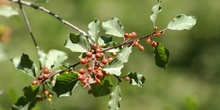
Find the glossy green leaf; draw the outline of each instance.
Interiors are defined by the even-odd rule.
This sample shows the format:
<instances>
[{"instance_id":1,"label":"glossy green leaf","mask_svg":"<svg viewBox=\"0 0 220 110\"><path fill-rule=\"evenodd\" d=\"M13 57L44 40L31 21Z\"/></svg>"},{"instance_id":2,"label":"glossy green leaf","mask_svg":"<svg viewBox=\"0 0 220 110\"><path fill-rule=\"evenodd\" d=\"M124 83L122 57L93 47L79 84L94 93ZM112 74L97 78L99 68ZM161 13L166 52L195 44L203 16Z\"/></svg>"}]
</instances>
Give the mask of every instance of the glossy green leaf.
<instances>
[{"instance_id":1,"label":"glossy green leaf","mask_svg":"<svg viewBox=\"0 0 220 110\"><path fill-rule=\"evenodd\" d=\"M124 37L124 28L119 19L117 18L112 18L107 21L102 23L102 27L105 32L105 34L106 34L118 37Z\"/></svg>"},{"instance_id":2,"label":"glossy green leaf","mask_svg":"<svg viewBox=\"0 0 220 110\"><path fill-rule=\"evenodd\" d=\"M98 42L98 38L99 38L98 34L100 31L100 26L99 28L100 22L100 21L96 19L97 20L95 20L90 23L89 22L88 29L88 33L91 37L91 39L97 43Z\"/></svg>"},{"instance_id":3,"label":"glossy green leaf","mask_svg":"<svg viewBox=\"0 0 220 110\"><path fill-rule=\"evenodd\" d=\"M196 23L196 19L197 21L196 17L192 16L187 16L183 14L181 14L179 15L172 20L170 22L167 27L168 29L173 30L183 30L185 29L190 30Z\"/></svg>"},{"instance_id":4,"label":"glossy green leaf","mask_svg":"<svg viewBox=\"0 0 220 110\"><path fill-rule=\"evenodd\" d=\"M155 61L156 65L160 67L165 69L168 62L169 57L169 53L168 49L166 49L162 43L158 43L158 45L155 49L154 51L155 57Z\"/></svg>"},{"instance_id":5,"label":"glossy green leaf","mask_svg":"<svg viewBox=\"0 0 220 110\"><path fill-rule=\"evenodd\" d=\"M132 80L130 80L130 84L133 85L140 87L143 87L143 85L145 82L145 77L143 75L136 72L132 72L128 73L128 77Z\"/></svg>"},{"instance_id":6,"label":"glossy green leaf","mask_svg":"<svg viewBox=\"0 0 220 110\"><path fill-rule=\"evenodd\" d=\"M16 68L21 70L26 73L30 76L35 77L36 73L36 67L32 60L30 60L28 55L27 54L23 54L21 55L23 56L12 59L12 62Z\"/></svg>"},{"instance_id":7,"label":"glossy green leaf","mask_svg":"<svg viewBox=\"0 0 220 110\"><path fill-rule=\"evenodd\" d=\"M72 73L73 72L69 73L63 73L57 76L56 78L56 82L54 88L53 86L53 91L55 91L58 97L66 96L70 96L72 93L72 92L78 84L78 74L76 73Z\"/></svg>"},{"instance_id":8,"label":"glossy green leaf","mask_svg":"<svg viewBox=\"0 0 220 110\"><path fill-rule=\"evenodd\" d=\"M161 0L158 0L158 3L152 7L152 13L150 17L150 18L153 23L154 26L157 18L158 12L159 14L162 10L161 5Z\"/></svg>"},{"instance_id":9,"label":"glossy green leaf","mask_svg":"<svg viewBox=\"0 0 220 110\"><path fill-rule=\"evenodd\" d=\"M121 61L123 63L129 62L128 61L129 57L132 51L132 46L128 47L124 47L120 53L118 54L117 59Z\"/></svg>"},{"instance_id":10,"label":"glossy green leaf","mask_svg":"<svg viewBox=\"0 0 220 110\"><path fill-rule=\"evenodd\" d=\"M86 38L87 37L85 37L81 35L80 34L79 41L80 42L76 43L72 42L70 38L70 35L64 46L69 49L73 52L87 52L88 49L89 51L89 47L90 47L88 42Z\"/></svg>"},{"instance_id":11,"label":"glossy green leaf","mask_svg":"<svg viewBox=\"0 0 220 110\"><path fill-rule=\"evenodd\" d=\"M24 95L25 96L27 101L30 102L35 100L36 98L36 96L39 91L39 86L35 85L31 85L31 86L26 87L23 89Z\"/></svg>"},{"instance_id":12,"label":"glossy green leaf","mask_svg":"<svg viewBox=\"0 0 220 110\"><path fill-rule=\"evenodd\" d=\"M68 58L66 53L65 53L62 51L57 50L53 49L51 50L47 53L47 54L42 51L38 51L40 52L38 53L40 57L39 59L41 63L41 64L43 67L47 67L48 69L55 70L59 69L59 67L63 65L60 65Z\"/></svg>"},{"instance_id":13,"label":"glossy green leaf","mask_svg":"<svg viewBox=\"0 0 220 110\"><path fill-rule=\"evenodd\" d=\"M121 94L121 90L119 85L117 85L114 89L112 93L111 92L110 101L108 103L109 110L118 110L120 108Z\"/></svg>"},{"instance_id":14,"label":"glossy green leaf","mask_svg":"<svg viewBox=\"0 0 220 110\"><path fill-rule=\"evenodd\" d=\"M0 6L0 15L6 17L10 17L15 15L19 15L18 10L17 9L12 7L13 6Z\"/></svg>"},{"instance_id":15,"label":"glossy green leaf","mask_svg":"<svg viewBox=\"0 0 220 110\"><path fill-rule=\"evenodd\" d=\"M95 97L98 97L107 95L111 93L113 84L112 83L112 82L109 76L105 76L101 79L101 83L100 84L96 84L91 87L92 92Z\"/></svg>"},{"instance_id":16,"label":"glossy green leaf","mask_svg":"<svg viewBox=\"0 0 220 110\"><path fill-rule=\"evenodd\" d=\"M124 66L122 62L120 60L116 59L114 59L114 60L104 67L103 70L109 73L110 74L120 76L121 72L121 70Z\"/></svg>"}]
</instances>

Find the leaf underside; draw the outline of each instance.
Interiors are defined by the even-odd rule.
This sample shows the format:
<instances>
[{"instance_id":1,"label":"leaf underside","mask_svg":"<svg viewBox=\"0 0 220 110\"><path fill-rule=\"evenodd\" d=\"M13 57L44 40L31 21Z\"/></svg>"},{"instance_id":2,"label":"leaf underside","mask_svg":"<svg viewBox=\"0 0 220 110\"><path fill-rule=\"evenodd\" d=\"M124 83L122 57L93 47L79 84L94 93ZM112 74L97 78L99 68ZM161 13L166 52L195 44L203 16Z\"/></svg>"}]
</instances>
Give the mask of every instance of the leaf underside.
<instances>
[{"instance_id":1,"label":"leaf underside","mask_svg":"<svg viewBox=\"0 0 220 110\"><path fill-rule=\"evenodd\" d=\"M108 103L109 110L118 110L120 108L121 94L121 90L119 85L117 85L114 89L112 93L111 94L110 99Z\"/></svg>"}]
</instances>

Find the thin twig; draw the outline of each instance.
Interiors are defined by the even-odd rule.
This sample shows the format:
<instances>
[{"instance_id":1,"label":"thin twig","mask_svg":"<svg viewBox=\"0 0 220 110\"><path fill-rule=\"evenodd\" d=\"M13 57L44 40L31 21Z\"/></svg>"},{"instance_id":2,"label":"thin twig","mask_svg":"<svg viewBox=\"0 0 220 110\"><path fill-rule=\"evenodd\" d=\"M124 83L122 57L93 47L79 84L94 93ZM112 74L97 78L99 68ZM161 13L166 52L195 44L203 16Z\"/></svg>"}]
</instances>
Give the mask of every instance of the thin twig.
<instances>
[{"instance_id":1,"label":"thin twig","mask_svg":"<svg viewBox=\"0 0 220 110\"><path fill-rule=\"evenodd\" d=\"M28 19L24 10L21 4L20 0L17 1L19 2L17 2L19 6L23 17L28 30L33 42L38 53L39 53L40 49L35 38L33 34L33 32ZM40 68L41 70L42 66L40 62L40 60L39 63ZM35 78L36 77L36 73L34 73Z\"/></svg>"},{"instance_id":2,"label":"thin twig","mask_svg":"<svg viewBox=\"0 0 220 110\"><path fill-rule=\"evenodd\" d=\"M78 27L63 19L56 14L45 8L40 6L38 6L29 2L24 1L20 0L8 0L15 3L21 2L20 3L20 4L28 6L37 10L40 10L52 16L57 19L64 24L72 28L80 33L87 38L88 38L88 34L82 30L78 28Z\"/></svg>"},{"instance_id":3,"label":"thin twig","mask_svg":"<svg viewBox=\"0 0 220 110\"><path fill-rule=\"evenodd\" d=\"M118 82L118 86L122 81L119 76L115 75L113 75L117 78Z\"/></svg>"}]
</instances>

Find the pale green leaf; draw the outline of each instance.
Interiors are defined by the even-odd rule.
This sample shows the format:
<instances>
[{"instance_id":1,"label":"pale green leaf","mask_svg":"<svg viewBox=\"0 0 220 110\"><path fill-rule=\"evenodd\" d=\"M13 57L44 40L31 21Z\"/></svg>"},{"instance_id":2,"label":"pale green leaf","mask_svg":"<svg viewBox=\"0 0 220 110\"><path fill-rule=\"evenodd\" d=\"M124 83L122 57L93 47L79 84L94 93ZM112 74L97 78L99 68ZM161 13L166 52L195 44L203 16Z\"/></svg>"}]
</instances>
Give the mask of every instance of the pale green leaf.
<instances>
[{"instance_id":1,"label":"pale green leaf","mask_svg":"<svg viewBox=\"0 0 220 110\"><path fill-rule=\"evenodd\" d=\"M152 13L150 17L150 18L153 23L154 26L157 18L158 12L159 14L162 10L161 5L161 0L158 0L158 3L152 7Z\"/></svg>"},{"instance_id":2,"label":"pale green leaf","mask_svg":"<svg viewBox=\"0 0 220 110\"><path fill-rule=\"evenodd\" d=\"M117 18L112 18L107 21L102 23L102 27L105 32L105 34L106 34L118 37L124 37L124 28L119 19Z\"/></svg>"},{"instance_id":3,"label":"pale green leaf","mask_svg":"<svg viewBox=\"0 0 220 110\"><path fill-rule=\"evenodd\" d=\"M0 15L6 17L10 17L15 15L19 15L18 10L10 6L0 6Z\"/></svg>"},{"instance_id":4,"label":"pale green leaf","mask_svg":"<svg viewBox=\"0 0 220 110\"><path fill-rule=\"evenodd\" d=\"M88 41L85 36L79 35L74 35L79 37L77 37L77 42L72 42L70 38L71 36L70 35L74 36L72 35L75 33L70 33L68 40L66 41L64 46L69 49L73 52L87 52L88 51L90 47ZM74 41L76 41L75 39Z\"/></svg>"},{"instance_id":5,"label":"pale green leaf","mask_svg":"<svg viewBox=\"0 0 220 110\"><path fill-rule=\"evenodd\" d=\"M192 16L187 16L183 14L181 14L179 15L172 20L170 22L167 27L168 29L173 30L182 30L187 29L188 30L192 28L196 23L196 19L197 21L196 17Z\"/></svg>"},{"instance_id":6,"label":"pale green leaf","mask_svg":"<svg viewBox=\"0 0 220 110\"><path fill-rule=\"evenodd\" d=\"M118 110L120 108L121 94L121 90L119 85L117 85L114 89L112 93L111 92L110 101L108 103L109 110Z\"/></svg>"},{"instance_id":7,"label":"pale green leaf","mask_svg":"<svg viewBox=\"0 0 220 110\"><path fill-rule=\"evenodd\" d=\"M39 59L41 63L41 64L43 67L47 67L49 69L55 70L59 68L63 62L67 59L67 54L61 51L53 49L54 50L50 50L47 54L42 51L38 51L40 52L38 53L40 57Z\"/></svg>"},{"instance_id":8,"label":"pale green leaf","mask_svg":"<svg viewBox=\"0 0 220 110\"><path fill-rule=\"evenodd\" d=\"M99 26L100 22L100 21L96 19L97 20L95 20L90 23L89 22L88 29L88 33L91 37L91 39L97 43L98 42L98 38L99 38L98 34L100 30Z\"/></svg>"},{"instance_id":9,"label":"pale green leaf","mask_svg":"<svg viewBox=\"0 0 220 110\"><path fill-rule=\"evenodd\" d=\"M132 51L132 46L128 47L124 47L121 52L122 53L119 53L117 57L119 61L120 60L122 63L126 63L127 62Z\"/></svg>"},{"instance_id":10,"label":"pale green leaf","mask_svg":"<svg viewBox=\"0 0 220 110\"><path fill-rule=\"evenodd\" d=\"M115 75L120 76L121 72L121 70L124 66L122 62L120 60L116 59L114 59L114 60L104 67L103 70L109 73L110 74L111 74Z\"/></svg>"}]
</instances>

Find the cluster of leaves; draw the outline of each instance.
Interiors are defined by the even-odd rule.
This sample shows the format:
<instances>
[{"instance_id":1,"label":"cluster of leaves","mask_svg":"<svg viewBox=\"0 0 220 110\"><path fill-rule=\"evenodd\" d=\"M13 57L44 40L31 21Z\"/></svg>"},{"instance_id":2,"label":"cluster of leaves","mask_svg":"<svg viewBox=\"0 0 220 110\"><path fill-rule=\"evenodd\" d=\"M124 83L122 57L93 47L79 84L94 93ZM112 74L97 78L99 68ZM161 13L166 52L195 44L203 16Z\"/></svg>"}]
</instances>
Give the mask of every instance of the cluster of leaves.
<instances>
[{"instance_id":1,"label":"cluster of leaves","mask_svg":"<svg viewBox=\"0 0 220 110\"><path fill-rule=\"evenodd\" d=\"M24 54L20 57L12 59L14 66L35 79L30 86L28 86L23 89L24 95L19 98L13 106L13 110L24 109L32 109L38 101L46 99L50 101L54 93L59 97L70 96L75 88L81 85L96 97L110 95L110 100L108 104L110 110L116 110L120 108L121 93L120 84L124 79L132 85L143 87L146 78L141 74L137 72L130 72L126 74L122 74L121 71L125 63L129 62L129 57L132 52L133 47L138 46L141 51L144 51L144 47L139 43L140 40L144 40L154 48L155 62L156 65L162 68L166 68L170 54L167 48L163 44L153 40L153 36L160 36L165 33L166 30L182 30L186 29L188 30L196 24L196 18L192 16L187 16L182 13L169 22L166 28L159 31L155 23L157 16L162 10L161 5L161 0L158 0L157 4L153 6L150 18L153 23L154 31L148 35L136 37L137 36L136 32L132 32L132 35L127 35L121 22L118 18L110 18L109 20L102 22L97 19L88 24L88 35L70 33L66 42L65 43L65 47L69 49L74 53L82 53L79 57L79 61L74 64L65 64L65 60L69 57L64 52L57 50L50 50L47 54L41 50L38 50L39 59L40 65L38 66L31 60L27 54ZM10 15L1 12L7 12L12 10L5 8L0 10L0 15L7 17ZM114 41L114 37L121 38L122 42L121 43ZM112 78L116 78L118 80L117 84L113 84ZM100 29L104 30L105 35L99 35ZM12 11L11 15L18 14ZM78 68L83 66L83 68ZM105 60L110 59L112 60Z\"/></svg>"}]
</instances>

